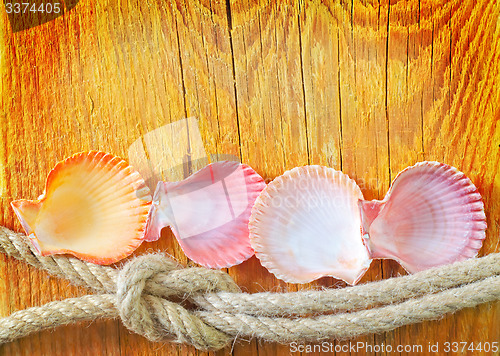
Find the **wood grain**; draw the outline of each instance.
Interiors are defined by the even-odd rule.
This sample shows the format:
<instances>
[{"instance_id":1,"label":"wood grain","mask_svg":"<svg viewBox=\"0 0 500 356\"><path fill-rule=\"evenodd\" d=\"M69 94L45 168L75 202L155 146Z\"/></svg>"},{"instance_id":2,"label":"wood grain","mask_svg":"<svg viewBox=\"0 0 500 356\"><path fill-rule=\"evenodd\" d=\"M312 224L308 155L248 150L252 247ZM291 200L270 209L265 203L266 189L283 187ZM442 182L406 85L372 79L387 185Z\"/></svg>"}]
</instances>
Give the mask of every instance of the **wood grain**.
<instances>
[{"instance_id":1,"label":"wood grain","mask_svg":"<svg viewBox=\"0 0 500 356\"><path fill-rule=\"evenodd\" d=\"M80 150L99 149L125 157L130 144L149 131L185 117L197 116L207 154L232 154L253 167L268 181L294 166L320 164L340 169L357 180L366 198L381 199L395 175L405 167L421 160L438 160L458 167L474 181L484 198L489 228L481 255L499 251L500 177L498 173L500 152L500 3L488 0L306 1L293 2L263 1L172 0L167 2L122 0L108 1L81 0L72 10L54 20L28 30L13 33L6 12L0 10L0 171L1 225L21 230L8 203L17 198L35 199L42 192L46 175L56 162ZM8 355L137 355L204 354L188 346L151 342L129 332L117 321L101 321L47 331L0 347L0 353ZM422 345L425 354L429 344L459 341L474 342L500 341L500 303L491 303L431 322L406 327L390 332L349 340L374 345ZM87 292L1 255L0 260L0 315L5 316L16 310L72 296L82 295ZM275 279L255 258L228 270L244 291L290 291L318 286L344 287L343 283L327 277L307 285L291 285ZM217 354L253 355L290 354L289 346L244 339ZM158 242L143 244L136 254L161 249L185 263L191 265L168 230ZM393 261L374 262L362 283L405 273Z\"/></svg>"}]
</instances>

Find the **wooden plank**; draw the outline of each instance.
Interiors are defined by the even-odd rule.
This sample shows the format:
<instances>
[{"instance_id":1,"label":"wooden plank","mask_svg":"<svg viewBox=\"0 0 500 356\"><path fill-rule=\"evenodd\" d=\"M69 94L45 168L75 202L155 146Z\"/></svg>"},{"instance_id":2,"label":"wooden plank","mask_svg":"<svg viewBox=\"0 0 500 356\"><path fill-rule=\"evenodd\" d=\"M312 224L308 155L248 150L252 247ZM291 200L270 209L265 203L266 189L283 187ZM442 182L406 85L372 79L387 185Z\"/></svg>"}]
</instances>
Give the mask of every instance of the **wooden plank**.
<instances>
[{"instance_id":1,"label":"wooden plank","mask_svg":"<svg viewBox=\"0 0 500 356\"><path fill-rule=\"evenodd\" d=\"M302 80L298 15L298 6L280 3L241 1L243 2L230 2L231 28L236 90L241 142L241 156L243 161L249 164L268 182L288 169L308 163ZM248 292L254 292L266 290L296 290L297 286L287 284L278 280L263 268L255 257L236 268L235 280ZM287 346L252 341L249 345L235 344L234 353L271 354L285 353L289 350Z\"/></svg>"},{"instance_id":2,"label":"wooden plank","mask_svg":"<svg viewBox=\"0 0 500 356\"><path fill-rule=\"evenodd\" d=\"M392 181L401 170L418 162L424 160L422 129L423 124L422 103L422 93L426 91L429 85L423 80L428 72L430 58L430 45L425 46L422 41L425 30L420 29L420 12L419 3L410 1L402 1L390 5L388 9L387 70L387 97L386 101L387 117L387 126L389 143L390 176ZM391 333L385 333L379 341L395 345L401 345L409 336L406 328L401 328ZM383 266L383 278L406 274L405 270L394 261L386 261Z\"/></svg>"},{"instance_id":3,"label":"wooden plank","mask_svg":"<svg viewBox=\"0 0 500 356\"><path fill-rule=\"evenodd\" d=\"M440 97L434 98L430 115L424 115L424 127L431 127L431 132L424 134L424 148L427 159L439 160L460 168L478 187L484 199L488 222L487 237L480 252L482 254L498 251L498 221L493 217L498 216L498 208L494 202L498 193L492 189L493 182L498 182L497 170L500 154L498 147L500 111L488 106L488 98L498 97L499 91L498 85L484 85L489 81L499 79L498 42L495 36L498 31L496 21L500 13L497 5L487 1L454 3L442 10L432 9L432 20L439 24L439 31L434 31L435 38L443 39L433 45L435 63L432 68L446 68L432 71L432 81L434 85L434 96L438 92ZM450 339L461 340L470 342L481 339L498 338L498 313L500 302L495 306L482 306L474 310L467 310L449 317L443 324L450 332ZM435 13L443 13L443 20L439 21Z\"/></svg>"},{"instance_id":4,"label":"wooden plank","mask_svg":"<svg viewBox=\"0 0 500 356\"><path fill-rule=\"evenodd\" d=\"M387 122L387 68L387 28L389 5L382 1L379 6L354 2L351 7L346 7L340 29L340 48L341 70L340 76L342 105L342 170L357 181L366 199L382 199L389 185L389 168ZM362 279L361 283L381 279L387 262L373 261L368 271ZM381 337L374 334L356 338L356 342L370 345L379 344L385 340Z\"/></svg>"},{"instance_id":5,"label":"wooden plank","mask_svg":"<svg viewBox=\"0 0 500 356\"><path fill-rule=\"evenodd\" d=\"M341 153L342 136L341 131L341 99L340 94L339 19L344 11L339 4L329 7L319 3L305 1L300 12L300 31L302 60L303 82L305 97L305 108L307 124L308 142L308 148L310 155L310 164L317 164L329 166L339 170L342 168Z\"/></svg>"},{"instance_id":6,"label":"wooden plank","mask_svg":"<svg viewBox=\"0 0 500 356\"><path fill-rule=\"evenodd\" d=\"M321 164L340 169L356 179L367 199L382 198L395 175L403 168L420 160L438 160L457 166L477 184L485 200L489 228L481 254L499 251L499 213L500 109L494 104L500 102L500 32L498 25L500 6L493 1L432 1L426 0L327 2L319 1L195 1L179 0L164 2L119 0L114 2L80 2L71 12L38 27L13 34L6 13L0 12L0 224L21 230L9 205L14 198L35 198L42 192L46 175L57 161L80 150L99 149L126 157L129 144L148 132L188 116L196 116L207 153L230 154L251 165L268 181L293 167L308 164ZM126 330L117 320L76 325L40 333L0 347L1 354L71 354L206 355L189 346L150 342ZM374 345L424 345L457 341L496 341L500 335L498 321L500 303L491 303L431 322L401 328L396 331L349 340ZM86 294L85 290L56 279L4 256L0 256L0 287L0 315L58 299ZM341 287L345 285L328 277L307 285L287 284L276 279L254 258L228 270L244 291L286 291L325 286ZM255 341L239 341L216 354L289 354L289 346ZM144 244L135 254L161 249L187 264L194 264L185 257L171 233L165 229L159 242ZM375 261L362 281L378 280L405 272L396 263Z\"/></svg>"}]
</instances>

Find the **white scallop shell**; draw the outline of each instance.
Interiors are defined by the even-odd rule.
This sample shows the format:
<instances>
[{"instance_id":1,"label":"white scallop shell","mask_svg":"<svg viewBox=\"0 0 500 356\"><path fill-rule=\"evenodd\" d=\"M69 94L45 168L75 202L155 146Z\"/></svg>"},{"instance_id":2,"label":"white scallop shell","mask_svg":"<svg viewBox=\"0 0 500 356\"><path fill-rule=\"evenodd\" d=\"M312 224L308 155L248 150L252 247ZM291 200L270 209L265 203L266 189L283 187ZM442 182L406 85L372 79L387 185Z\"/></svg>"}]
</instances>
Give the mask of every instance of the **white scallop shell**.
<instances>
[{"instance_id":1,"label":"white scallop shell","mask_svg":"<svg viewBox=\"0 0 500 356\"><path fill-rule=\"evenodd\" d=\"M339 278L350 284L356 284L369 267L371 261L361 236L361 219L358 201L363 198L361 191L354 181L341 172L323 166L306 166L293 169L276 178L262 191L253 208L249 224L251 244L263 266L279 278L289 283L306 283L324 276Z\"/></svg>"},{"instance_id":2,"label":"white scallop shell","mask_svg":"<svg viewBox=\"0 0 500 356\"><path fill-rule=\"evenodd\" d=\"M425 269L466 259L475 256L480 248L485 237L486 221L481 196L474 185L464 174L453 167L439 162L421 162L402 171L394 180L383 201L361 202L364 230L367 234L366 242L373 258L391 258L397 260L408 271L414 273Z\"/></svg>"}]
</instances>

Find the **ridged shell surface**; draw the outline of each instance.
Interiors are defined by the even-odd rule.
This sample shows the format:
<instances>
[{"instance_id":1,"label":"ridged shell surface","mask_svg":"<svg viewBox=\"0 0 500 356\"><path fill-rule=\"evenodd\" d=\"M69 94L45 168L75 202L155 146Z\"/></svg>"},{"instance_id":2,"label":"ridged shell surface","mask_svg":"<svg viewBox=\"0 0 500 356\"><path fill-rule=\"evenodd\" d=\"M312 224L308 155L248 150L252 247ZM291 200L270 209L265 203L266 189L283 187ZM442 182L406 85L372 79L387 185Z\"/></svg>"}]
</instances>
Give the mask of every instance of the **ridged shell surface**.
<instances>
[{"instance_id":1,"label":"ridged shell surface","mask_svg":"<svg viewBox=\"0 0 500 356\"><path fill-rule=\"evenodd\" d=\"M148 241L158 240L163 227L170 226L186 256L195 262L209 268L222 268L236 265L253 256L254 252L250 244L248 226L252 206L265 185L263 179L249 166L233 161L222 161L210 164L187 178L179 182L159 182L154 196L147 229L146 237Z\"/></svg>"},{"instance_id":2,"label":"ridged shell surface","mask_svg":"<svg viewBox=\"0 0 500 356\"><path fill-rule=\"evenodd\" d=\"M363 214L364 228L368 235L367 244L373 258L390 258L398 260L405 269L413 273L433 267L458 261L475 256L480 248L485 237L486 222L481 195L469 178L455 168L439 162L421 162L402 171L394 180L384 200L379 202L364 202Z\"/></svg>"},{"instance_id":3,"label":"ridged shell surface","mask_svg":"<svg viewBox=\"0 0 500 356\"><path fill-rule=\"evenodd\" d=\"M306 283L324 276L330 276L341 279L350 284L355 284L369 267L370 261L367 250L362 241L361 232L361 216L357 201L363 198L361 191L354 181L341 172L322 166L306 166L293 169L276 178L264 189L254 205L249 225L252 246L261 262L267 269L279 278L289 283Z\"/></svg>"},{"instance_id":4,"label":"ridged shell surface","mask_svg":"<svg viewBox=\"0 0 500 356\"><path fill-rule=\"evenodd\" d=\"M76 154L58 163L48 176L44 193L37 201L18 200L11 203L22 225L34 246L41 255L68 253L87 261L100 264L107 264L115 262L131 254L143 241L148 213L151 203L151 195L143 180L138 173L122 159L103 152L91 151Z\"/></svg>"}]
</instances>

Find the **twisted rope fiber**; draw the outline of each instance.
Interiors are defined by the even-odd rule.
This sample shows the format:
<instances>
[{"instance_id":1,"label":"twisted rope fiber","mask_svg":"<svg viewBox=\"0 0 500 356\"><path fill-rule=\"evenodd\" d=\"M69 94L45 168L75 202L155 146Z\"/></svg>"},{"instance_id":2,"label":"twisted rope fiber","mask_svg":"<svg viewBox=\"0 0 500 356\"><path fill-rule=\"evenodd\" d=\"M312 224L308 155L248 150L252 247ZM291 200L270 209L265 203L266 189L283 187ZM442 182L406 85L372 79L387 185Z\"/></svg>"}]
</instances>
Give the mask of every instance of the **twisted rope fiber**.
<instances>
[{"instance_id":1,"label":"twisted rope fiber","mask_svg":"<svg viewBox=\"0 0 500 356\"><path fill-rule=\"evenodd\" d=\"M38 257L30 248L25 236L0 226L0 251L73 283L91 288L98 294L52 302L45 305L15 312L11 315L0 320L0 344L44 329L81 321L102 318L120 318L128 328L154 341L167 340L190 344L200 349L213 350L221 349L237 336L260 338L281 343L315 341L336 338L350 338L365 334L391 330L400 326L438 318L445 314L490 301L500 300L500 253L436 268L409 276L399 277L349 288L285 293L242 293L227 273L201 268L183 268L165 255L157 254L145 255L132 259L120 269L101 266L62 256ZM197 310L186 309L183 304L172 301L173 297L181 300L187 300L198 306ZM320 315L334 310L336 314Z\"/></svg>"},{"instance_id":2,"label":"twisted rope fiber","mask_svg":"<svg viewBox=\"0 0 500 356\"><path fill-rule=\"evenodd\" d=\"M311 290L287 293L273 293L267 292L251 294L243 293L222 292L190 295L192 301L203 309L225 311L231 313L242 313L263 316L322 313L331 311L360 309L397 302L448 289L496 275L500 275L500 254L496 253L479 259L473 259L424 271L417 274L341 289ZM10 230L0 226L0 251L60 278L66 279L74 284L90 288L99 293L115 293L118 270L114 268L92 264L72 257L56 256L39 257L30 249L31 245L27 244L25 235ZM177 284L184 281L182 274L191 272L184 270L175 270L174 263L172 274L159 273L147 281L145 288L146 293L160 296L165 298L180 294L189 287ZM202 281L197 280L198 291L203 291ZM207 272L208 278L219 272L203 270ZM232 283L232 279L228 278L228 283ZM165 263L173 263L170 259Z\"/></svg>"}]
</instances>

